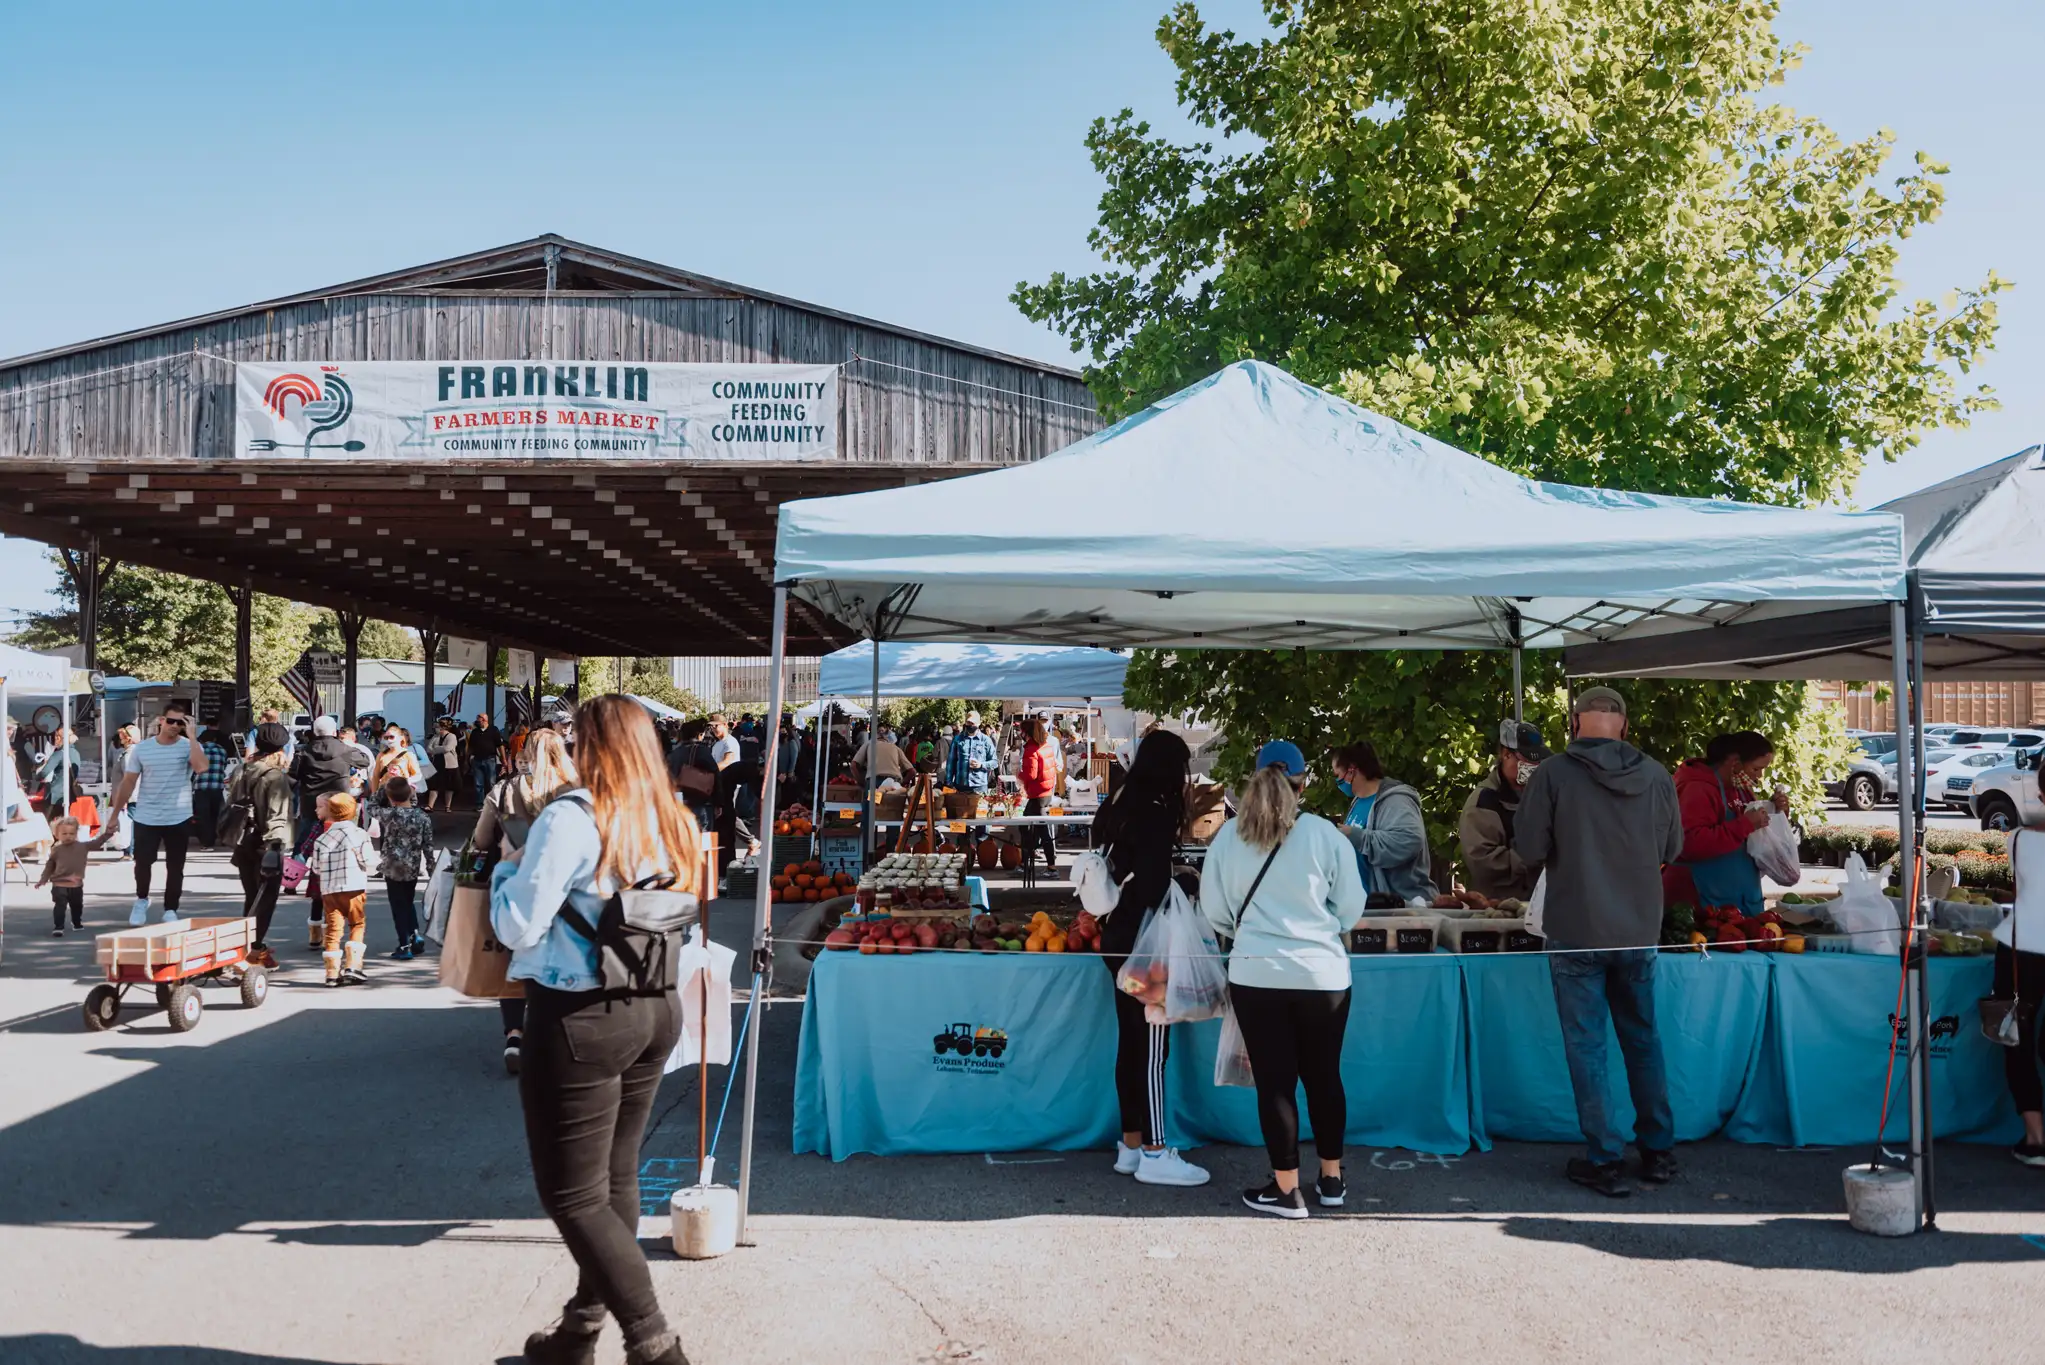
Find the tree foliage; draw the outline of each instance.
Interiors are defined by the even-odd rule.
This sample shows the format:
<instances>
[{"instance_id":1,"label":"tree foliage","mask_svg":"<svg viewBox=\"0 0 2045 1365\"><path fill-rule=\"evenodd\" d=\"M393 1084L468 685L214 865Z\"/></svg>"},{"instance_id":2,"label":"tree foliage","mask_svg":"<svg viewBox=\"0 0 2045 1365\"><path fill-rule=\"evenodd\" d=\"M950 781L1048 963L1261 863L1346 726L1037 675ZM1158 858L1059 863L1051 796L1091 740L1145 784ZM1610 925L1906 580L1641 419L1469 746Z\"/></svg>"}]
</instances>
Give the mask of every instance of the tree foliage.
<instances>
[{"instance_id":1,"label":"tree foliage","mask_svg":"<svg viewBox=\"0 0 2045 1365\"><path fill-rule=\"evenodd\" d=\"M111 573L100 596L98 658L104 671L152 680L232 680L235 675L235 610L225 590L219 585L137 565L123 564ZM313 612L286 599L257 594L252 602L252 690L254 707L295 705L278 680L306 648ZM58 608L33 615L16 640L31 649L52 649L80 643L80 624L76 592L67 575L59 572Z\"/></svg>"},{"instance_id":2,"label":"tree foliage","mask_svg":"<svg viewBox=\"0 0 2045 1365\"><path fill-rule=\"evenodd\" d=\"M579 674L584 695L592 697L618 691L639 695L680 710L692 717L705 715L712 709L699 695L675 685L669 660L661 657L633 658L585 656L579 660ZM618 685L621 676L625 682L622 688Z\"/></svg>"},{"instance_id":3,"label":"tree foliage","mask_svg":"<svg viewBox=\"0 0 2045 1365\"><path fill-rule=\"evenodd\" d=\"M1218 140L1175 143L1125 112L1093 124L1086 143L1106 183L1090 244L1108 268L1017 287L1016 304L1092 355L1087 382L1110 415L1128 413L1236 359L1258 357L1502 465L1540 478L1656 492L1808 505L1848 495L1865 458L1894 458L1932 427L1963 424L1994 397L1964 378L1994 340L1996 275L1934 301L1904 299L1894 272L1901 241L1940 214L1945 168L1929 157L1883 184L1893 133L1848 140L1769 97L1802 55L1776 38L1770 0L1266 0L1267 32L1247 39L1208 29L1193 4L1180 4L1158 26L1183 108ZM1258 737L1288 731L1307 745L1361 732L1425 792L1437 830L1453 813L1509 700L1508 664L1494 656L1280 656L1184 653L1135 661L1128 694L1153 710L1199 709L1228 728L1237 765ZM1778 735L1808 801L1811 775L1836 747L1796 684L1696 685L1632 684L1638 738L1663 757L1680 757L1714 729L1751 727ZM1543 697L1560 698L1552 663L1530 662Z\"/></svg>"},{"instance_id":4,"label":"tree foliage","mask_svg":"<svg viewBox=\"0 0 2045 1365\"><path fill-rule=\"evenodd\" d=\"M358 639L358 657L418 661L424 658L418 637L413 631L390 622L371 618L365 621ZM345 652L345 638L337 614L330 609L313 609L307 648L341 654Z\"/></svg>"}]
</instances>

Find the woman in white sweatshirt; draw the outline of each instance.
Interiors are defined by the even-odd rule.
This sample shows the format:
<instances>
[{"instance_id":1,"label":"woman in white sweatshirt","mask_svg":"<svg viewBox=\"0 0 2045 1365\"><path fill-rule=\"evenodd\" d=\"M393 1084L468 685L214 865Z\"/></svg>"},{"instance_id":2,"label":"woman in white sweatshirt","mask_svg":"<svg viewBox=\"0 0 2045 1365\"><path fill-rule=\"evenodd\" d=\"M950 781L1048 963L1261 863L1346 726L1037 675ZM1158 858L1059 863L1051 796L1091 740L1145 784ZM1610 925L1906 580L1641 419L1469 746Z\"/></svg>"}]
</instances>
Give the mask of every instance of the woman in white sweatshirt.
<instances>
[{"instance_id":1,"label":"woman in white sweatshirt","mask_svg":"<svg viewBox=\"0 0 2045 1365\"><path fill-rule=\"evenodd\" d=\"M1259 1115L1273 1174L1270 1184L1244 1192L1243 1201L1251 1209L1294 1220L1309 1216L1299 1181L1299 1125L1295 1089L1304 1084L1319 1162L1316 1199L1324 1207L1341 1207L1346 1197L1341 1162L1348 1111L1339 1066L1351 995L1351 967L1344 937L1367 905L1353 849L1336 825L1297 806L1307 776L1302 751L1289 741L1272 741L1261 748L1235 818L1223 826L1209 849L1201 877L1200 908L1218 933L1234 937L1229 963L1230 1001L1247 1050L1258 1096Z\"/></svg>"}]
</instances>

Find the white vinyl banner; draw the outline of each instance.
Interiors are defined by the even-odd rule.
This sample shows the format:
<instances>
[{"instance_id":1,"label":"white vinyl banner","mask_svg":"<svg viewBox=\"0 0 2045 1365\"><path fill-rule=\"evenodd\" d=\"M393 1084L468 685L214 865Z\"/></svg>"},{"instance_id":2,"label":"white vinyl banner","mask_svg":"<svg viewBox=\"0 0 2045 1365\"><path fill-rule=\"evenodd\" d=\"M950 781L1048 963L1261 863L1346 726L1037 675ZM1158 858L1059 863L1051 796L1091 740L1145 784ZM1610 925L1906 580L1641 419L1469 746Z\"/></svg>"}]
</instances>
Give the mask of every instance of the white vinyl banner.
<instances>
[{"instance_id":1,"label":"white vinyl banner","mask_svg":"<svg viewBox=\"0 0 2045 1365\"><path fill-rule=\"evenodd\" d=\"M816 460L836 458L837 368L830 365L394 361L236 365L235 453L241 457L302 456L306 458L374 461L511 459L765 461Z\"/></svg>"},{"instance_id":2,"label":"white vinyl banner","mask_svg":"<svg viewBox=\"0 0 2045 1365\"><path fill-rule=\"evenodd\" d=\"M515 648L507 650L507 676L510 684L519 687L530 686L536 681L534 652Z\"/></svg>"}]
</instances>

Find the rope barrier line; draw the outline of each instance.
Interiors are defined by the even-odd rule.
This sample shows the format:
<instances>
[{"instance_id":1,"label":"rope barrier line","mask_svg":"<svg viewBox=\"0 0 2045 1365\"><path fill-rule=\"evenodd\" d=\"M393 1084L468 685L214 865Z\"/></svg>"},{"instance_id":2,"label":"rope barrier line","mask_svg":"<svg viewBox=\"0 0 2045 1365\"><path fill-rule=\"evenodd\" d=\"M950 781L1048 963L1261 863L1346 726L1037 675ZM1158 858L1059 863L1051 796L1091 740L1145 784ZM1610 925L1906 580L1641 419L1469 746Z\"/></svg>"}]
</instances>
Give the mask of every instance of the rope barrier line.
<instances>
[{"instance_id":1,"label":"rope barrier line","mask_svg":"<svg viewBox=\"0 0 2045 1365\"><path fill-rule=\"evenodd\" d=\"M1751 945L1782 942L1780 938L1764 937L1702 944L1654 944L1609 948L1563 948L1450 954L1454 956L1502 956L1506 955L1551 956L1656 950L1697 953L1708 958L1713 949L1745 948ZM908 953L965 953L995 955L1016 951L975 947L925 947L913 945L896 946L889 955ZM1215 954L1172 954L1173 957L1200 957L1223 961L1292 961L1290 956L1275 954L1243 954L1223 952ZM857 952L858 944L831 944L822 939L770 937L771 944L801 947L814 946L834 951ZM1132 955L1093 950L1067 951L1055 954L1044 952L1025 954L1029 956L1102 957L1124 957ZM1891 929L1870 929L1827 934L1827 938L1847 938L1892 933ZM1384 953L1351 953L1350 956L1425 956L1388 951ZM1482 925L1482 920L1465 921Z\"/></svg>"}]
</instances>

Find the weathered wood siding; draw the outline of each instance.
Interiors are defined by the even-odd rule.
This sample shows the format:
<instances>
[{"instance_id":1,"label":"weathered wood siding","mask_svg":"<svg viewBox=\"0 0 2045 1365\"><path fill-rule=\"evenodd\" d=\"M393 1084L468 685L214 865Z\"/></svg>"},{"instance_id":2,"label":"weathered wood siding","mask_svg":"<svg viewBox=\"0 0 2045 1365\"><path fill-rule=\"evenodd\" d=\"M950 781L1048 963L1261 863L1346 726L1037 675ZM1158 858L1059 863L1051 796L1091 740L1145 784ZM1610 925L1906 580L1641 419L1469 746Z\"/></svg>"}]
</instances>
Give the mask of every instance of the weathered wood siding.
<instances>
[{"instance_id":1,"label":"weathered wood siding","mask_svg":"<svg viewBox=\"0 0 2045 1365\"><path fill-rule=\"evenodd\" d=\"M1101 426L1085 385L1064 375L773 301L667 292L521 294L411 291L339 296L245 314L0 370L0 459L230 459L233 423L232 361L525 360L840 363L840 457L852 463L1012 464L1041 458Z\"/></svg>"}]
</instances>

